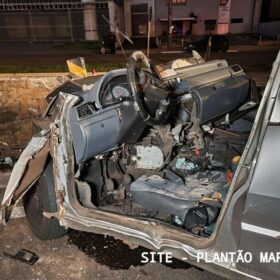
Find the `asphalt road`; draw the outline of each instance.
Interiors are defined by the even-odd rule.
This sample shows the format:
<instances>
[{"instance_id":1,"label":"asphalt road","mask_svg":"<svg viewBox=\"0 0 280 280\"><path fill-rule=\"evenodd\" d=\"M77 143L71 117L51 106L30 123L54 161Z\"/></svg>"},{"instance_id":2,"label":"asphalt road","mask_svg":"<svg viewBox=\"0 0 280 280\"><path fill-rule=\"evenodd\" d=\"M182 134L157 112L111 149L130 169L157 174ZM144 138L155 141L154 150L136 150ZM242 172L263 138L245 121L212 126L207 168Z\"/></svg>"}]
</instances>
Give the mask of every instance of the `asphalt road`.
<instances>
[{"instance_id":1,"label":"asphalt road","mask_svg":"<svg viewBox=\"0 0 280 280\"><path fill-rule=\"evenodd\" d=\"M53 53L50 49L50 53L31 53L13 53L13 54L2 52L0 47L0 57L1 65L22 65L26 66L47 65L55 65L64 64L67 59L78 56L82 56L85 57L86 61L91 64L98 63L104 63L125 62L125 57L121 54L109 55L111 54L103 55L83 51L85 50L73 50L70 52ZM216 53L212 53L209 59L227 59L230 65L238 63L244 65L245 70L258 70L260 66L263 69L270 68L272 63L275 59L277 54L277 50L269 50L265 51L246 51L238 52ZM184 53L169 53L153 52L151 55L151 59L157 63L168 61L184 56Z\"/></svg>"},{"instance_id":2,"label":"asphalt road","mask_svg":"<svg viewBox=\"0 0 280 280\"><path fill-rule=\"evenodd\" d=\"M93 65L96 63L116 63L121 62L125 63L125 57L121 54L109 55L102 55L94 53L93 51L88 49L60 47L58 48L50 47L49 45L39 44L22 45L22 47L18 47L2 43L0 46L0 61L2 66L38 66L42 65L46 66L61 65L65 65L67 59L73 58L79 56L83 56L88 64ZM209 59L226 59L230 65L239 64L253 79L257 80L258 84L264 86L268 79L272 66L272 64L276 57L278 52L277 48L275 49L271 49L247 50L238 52L216 53L212 53ZM154 50L151 54L152 61L157 64L176 59L186 55L183 53L162 53L158 50ZM91 71L93 69L87 69Z\"/></svg>"}]
</instances>

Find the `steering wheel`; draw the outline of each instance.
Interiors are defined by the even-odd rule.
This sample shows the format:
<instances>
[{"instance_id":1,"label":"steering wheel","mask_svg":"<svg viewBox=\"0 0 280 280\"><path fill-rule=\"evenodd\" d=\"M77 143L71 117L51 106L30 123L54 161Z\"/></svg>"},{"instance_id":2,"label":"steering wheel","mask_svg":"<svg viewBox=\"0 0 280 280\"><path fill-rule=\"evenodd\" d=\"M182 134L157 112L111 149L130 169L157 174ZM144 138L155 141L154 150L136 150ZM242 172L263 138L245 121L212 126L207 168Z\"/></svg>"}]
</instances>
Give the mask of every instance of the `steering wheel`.
<instances>
[{"instance_id":1,"label":"steering wheel","mask_svg":"<svg viewBox=\"0 0 280 280\"><path fill-rule=\"evenodd\" d=\"M138 113L147 124L152 125L156 125L160 124L164 122L169 113L169 101L165 98L160 98L158 107L155 114L151 115L148 110L145 97L145 93L148 94L152 94L152 91L158 95L167 97L167 92L162 89L156 87L151 84L151 77L155 74L149 60L142 51L134 51L128 59L127 66L127 70L128 82L131 88L131 92L135 107L135 108Z\"/></svg>"}]
</instances>

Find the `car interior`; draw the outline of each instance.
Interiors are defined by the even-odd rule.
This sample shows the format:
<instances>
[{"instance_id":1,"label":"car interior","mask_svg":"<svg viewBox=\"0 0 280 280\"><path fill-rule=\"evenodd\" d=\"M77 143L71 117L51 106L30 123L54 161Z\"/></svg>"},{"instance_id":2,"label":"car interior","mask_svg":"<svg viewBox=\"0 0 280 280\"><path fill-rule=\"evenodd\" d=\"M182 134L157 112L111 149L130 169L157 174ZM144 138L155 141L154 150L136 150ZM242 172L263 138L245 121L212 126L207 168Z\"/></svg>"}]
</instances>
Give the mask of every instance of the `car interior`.
<instances>
[{"instance_id":1,"label":"car interior","mask_svg":"<svg viewBox=\"0 0 280 280\"><path fill-rule=\"evenodd\" d=\"M172 66L172 62L160 65L154 65L139 51L127 64L127 69L112 70L93 82L91 77L81 80L73 81L74 89L72 93L79 97L78 103L70 109L69 120L75 158L76 193L82 206L141 219L153 220L185 231L193 235L207 237L211 236L251 130L261 97L261 92L239 65L229 66L225 60L217 60L206 62L195 59L188 63L176 63L176 68Z\"/></svg>"}]
</instances>

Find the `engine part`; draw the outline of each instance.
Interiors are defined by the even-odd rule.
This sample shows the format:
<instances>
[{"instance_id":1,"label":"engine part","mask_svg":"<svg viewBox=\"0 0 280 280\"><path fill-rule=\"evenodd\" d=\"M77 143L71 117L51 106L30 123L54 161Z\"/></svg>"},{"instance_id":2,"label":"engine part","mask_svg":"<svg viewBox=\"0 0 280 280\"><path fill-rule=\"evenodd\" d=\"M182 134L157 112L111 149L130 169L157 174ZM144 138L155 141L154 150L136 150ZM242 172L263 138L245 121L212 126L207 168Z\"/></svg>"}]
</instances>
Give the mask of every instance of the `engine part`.
<instances>
[{"instance_id":1,"label":"engine part","mask_svg":"<svg viewBox=\"0 0 280 280\"><path fill-rule=\"evenodd\" d=\"M162 152L160 148L156 146L150 146L146 147L139 145L135 145L136 151L136 155L130 159L136 163L136 167L142 169L150 169L154 170L159 168L163 165L164 161L164 157Z\"/></svg>"}]
</instances>

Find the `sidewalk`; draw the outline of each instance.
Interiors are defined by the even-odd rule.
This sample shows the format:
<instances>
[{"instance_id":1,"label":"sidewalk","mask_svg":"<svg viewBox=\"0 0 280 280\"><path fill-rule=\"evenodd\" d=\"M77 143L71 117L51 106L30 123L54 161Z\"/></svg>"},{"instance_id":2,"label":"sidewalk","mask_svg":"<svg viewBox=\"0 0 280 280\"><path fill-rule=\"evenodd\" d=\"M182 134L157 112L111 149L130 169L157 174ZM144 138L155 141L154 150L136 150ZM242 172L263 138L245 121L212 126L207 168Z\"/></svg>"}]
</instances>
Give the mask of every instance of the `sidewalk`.
<instances>
[{"instance_id":1,"label":"sidewalk","mask_svg":"<svg viewBox=\"0 0 280 280\"><path fill-rule=\"evenodd\" d=\"M80 56L87 55L99 55L99 51L96 49L85 47L81 45L77 44L58 43L44 42L38 42L34 43L26 42L0 42L0 56L5 56L38 55L80 55ZM276 50L280 48L280 41L279 45L271 46L267 45L247 44L230 44L229 52L230 51L248 52L253 51L265 51ZM167 51L165 48L151 48L150 51L151 54L156 53L161 53ZM175 46L171 51L184 53L183 46ZM137 49L137 46L133 48L129 48L129 44L125 49L125 53L130 54ZM116 54L122 54L122 52L119 48L116 52ZM145 52L146 52L146 48L139 48ZM104 57L107 55L101 56Z\"/></svg>"},{"instance_id":2,"label":"sidewalk","mask_svg":"<svg viewBox=\"0 0 280 280\"><path fill-rule=\"evenodd\" d=\"M275 51L280 50L280 41L278 45L269 46L265 45L238 45L230 46L228 51L226 52L248 52ZM166 49L150 49L150 53L152 54L163 53L184 53L183 46L181 51L178 47L169 51ZM126 54L130 54L136 50L134 49L126 49L125 52ZM122 51L117 49L116 54L122 54ZM146 49L140 49L145 53L146 53Z\"/></svg>"},{"instance_id":3,"label":"sidewalk","mask_svg":"<svg viewBox=\"0 0 280 280\"><path fill-rule=\"evenodd\" d=\"M233 46L229 48L228 52L234 51L241 52L253 52L270 51L275 51L280 50L280 43L279 41L279 45L269 46L262 45L264 46L256 45L245 45Z\"/></svg>"}]
</instances>

